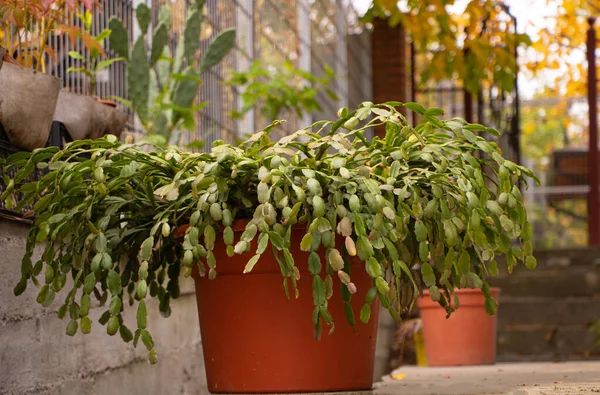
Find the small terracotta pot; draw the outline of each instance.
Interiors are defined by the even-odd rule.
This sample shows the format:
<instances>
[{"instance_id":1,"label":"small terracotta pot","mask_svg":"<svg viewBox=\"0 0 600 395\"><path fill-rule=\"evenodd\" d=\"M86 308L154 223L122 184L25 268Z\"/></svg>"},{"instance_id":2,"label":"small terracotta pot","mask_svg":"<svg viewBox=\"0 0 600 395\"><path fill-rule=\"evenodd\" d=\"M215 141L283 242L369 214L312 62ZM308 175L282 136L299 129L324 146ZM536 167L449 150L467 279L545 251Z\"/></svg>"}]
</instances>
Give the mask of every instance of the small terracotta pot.
<instances>
[{"instance_id":1,"label":"small terracotta pot","mask_svg":"<svg viewBox=\"0 0 600 395\"><path fill-rule=\"evenodd\" d=\"M460 304L459 308L446 320L446 310L431 299L428 291L424 291L424 296L417 300L423 325L424 339L428 366L453 366L491 364L495 363L496 355L497 316L491 316L486 313L484 306L485 299L480 289L459 289L455 291L459 298ZM500 288L491 288L492 297L498 300L500 293Z\"/></svg>"},{"instance_id":2,"label":"small terracotta pot","mask_svg":"<svg viewBox=\"0 0 600 395\"><path fill-rule=\"evenodd\" d=\"M373 304L370 322L364 325L358 318L367 290L373 286L361 260L353 259L351 277L358 289L351 302L356 320L356 333L346 321L343 302L340 295L340 280L334 275L334 294L327 305L336 324L334 333L327 335L328 327L324 326L321 340L315 340L311 316L313 309L312 278L307 269L308 253L300 250L299 245L305 231L304 226L292 230L290 250L301 273L298 283L300 298L288 300L285 295L281 271L270 246L265 251L251 273L242 274L245 264L252 257L251 253L230 257L226 256L226 247L219 236L214 251L217 262L217 277L213 280L194 274L204 356L209 391L213 393L281 393L367 390L372 387L378 315L378 304ZM248 221L241 221L233 225L237 242ZM324 251L320 251L323 268L325 264ZM250 249L255 252L257 245L254 240ZM344 240L339 238L335 244L342 245Z\"/></svg>"}]
</instances>

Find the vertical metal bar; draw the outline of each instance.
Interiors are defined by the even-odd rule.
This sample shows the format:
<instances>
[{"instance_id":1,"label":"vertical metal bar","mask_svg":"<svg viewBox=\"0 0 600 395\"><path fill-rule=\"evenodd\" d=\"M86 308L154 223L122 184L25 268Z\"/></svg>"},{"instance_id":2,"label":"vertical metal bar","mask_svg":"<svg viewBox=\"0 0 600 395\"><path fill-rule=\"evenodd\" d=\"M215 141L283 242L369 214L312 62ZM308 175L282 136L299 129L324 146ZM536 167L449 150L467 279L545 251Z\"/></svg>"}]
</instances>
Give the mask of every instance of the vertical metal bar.
<instances>
[{"instance_id":1,"label":"vertical metal bar","mask_svg":"<svg viewBox=\"0 0 600 395\"><path fill-rule=\"evenodd\" d=\"M105 91L106 96L116 95L115 88L115 76L118 65L116 64L109 68L109 81L107 85L107 89ZM105 6L108 12L104 19L105 26L102 26L107 28L109 16L114 15L113 4L114 2L110 0L105 1ZM105 40L106 46L110 51L110 45L109 40Z\"/></svg>"},{"instance_id":2,"label":"vertical metal bar","mask_svg":"<svg viewBox=\"0 0 600 395\"><path fill-rule=\"evenodd\" d=\"M410 68L411 68L410 72L411 84L411 101L416 102L416 88L415 67L416 61L415 59L416 55L415 46L413 41L411 41L410 48ZM417 114L414 112L412 112L412 122L414 128L417 123Z\"/></svg>"},{"instance_id":3,"label":"vertical metal bar","mask_svg":"<svg viewBox=\"0 0 600 395\"><path fill-rule=\"evenodd\" d=\"M241 0L240 4L236 4L237 10L237 23L236 28L239 29L239 34L242 38L240 45L242 52L237 60L238 71L247 71L254 57L254 36L253 23L254 5L252 0ZM236 133L240 134L245 130L254 133L254 111L249 111L244 116L244 118L237 121ZM237 110L242 110L243 106L243 100L241 95L245 89L240 88L236 97L236 103L235 105ZM246 57L243 52L247 55Z\"/></svg>"},{"instance_id":4,"label":"vertical metal bar","mask_svg":"<svg viewBox=\"0 0 600 395\"><path fill-rule=\"evenodd\" d=\"M445 86L445 84L439 84L438 87L439 88L436 93L434 101L434 106L440 108L444 109L444 93L443 93Z\"/></svg>"},{"instance_id":5,"label":"vertical metal bar","mask_svg":"<svg viewBox=\"0 0 600 395\"><path fill-rule=\"evenodd\" d=\"M473 122L473 105L472 94L465 88L463 88L464 96L464 112L465 120L470 123Z\"/></svg>"},{"instance_id":6,"label":"vertical metal bar","mask_svg":"<svg viewBox=\"0 0 600 395\"><path fill-rule=\"evenodd\" d=\"M310 11L310 5L308 0L298 0L297 7L298 16L297 21L298 26L297 28L299 36L298 40L300 49L299 51L298 68L311 73L311 44L312 40L311 33L311 23L309 9ZM312 114L308 113L303 115L299 121L302 127L312 124Z\"/></svg>"},{"instance_id":7,"label":"vertical metal bar","mask_svg":"<svg viewBox=\"0 0 600 395\"><path fill-rule=\"evenodd\" d=\"M483 94L483 87L480 86L480 88L477 94L477 120L476 122L480 124L485 124L487 121L488 123L492 120L485 120L485 102ZM491 97L490 100L490 110L494 111L493 110ZM469 120L470 123L473 120Z\"/></svg>"},{"instance_id":8,"label":"vertical metal bar","mask_svg":"<svg viewBox=\"0 0 600 395\"><path fill-rule=\"evenodd\" d=\"M348 61L347 56L347 26L346 19L347 15L344 11L344 6L340 0L336 0L334 4L342 11L337 13L334 21L336 34L335 51L335 70L337 75L347 77L347 73L348 69L347 65ZM348 78L340 78L336 79L338 91L336 92L338 95L338 107L348 107Z\"/></svg>"},{"instance_id":9,"label":"vertical metal bar","mask_svg":"<svg viewBox=\"0 0 600 395\"><path fill-rule=\"evenodd\" d=\"M84 95L87 94L87 78L84 74L80 73L76 73L77 92ZM80 42L82 40L77 40L77 51L83 54L87 62L91 61L90 60L90 56L84 44ZM74 11L72 14L72 20L74 25L82 28L83 24L76 15Z\"/></svg>"},{"instance_id":10,"label":"vertical metal bar","mask_svg":"<svg viewBox=\"0 0 600 395\"><path fill-rule=\"evenodd\" d=\"M588 173L590 190L588 196L588 233L589 237L588 244L595 246L600 245L600 212L598 182L598 136L597 103L597 90L596 57L595 53L596 47L596 34L594 26L595 21L595 17L588 18L589 28L587 34L587 51L588 73L588 95L589 117L589 144Z\"/></svg>"},{"instance_id":11,"label":"vertical metal bar","mask_svg":"<svg viewBox=\"0 0 600 395\"><path fill-rule=\"evenodd\" d=\"M451 86L451 94L450 92L451 98L451 106L450 110L451 114L450 113L450 118L452 118L456 117L457 110L456 107L456 99L457 101L456 93L456 89L454 89L454 86Z\"/></svg>"},{"instance_id":12,"label":"vertical metal bar","mask_svg":"<svg viewBox=\"0 0 600 395\"><path fill-rule=\"evenodd\" d=\"M77 78L77 73L70 73L69 90L73 92L77 92L76 84ZM79 40L75 43L74 47L75 48L71 47L71 41L66 39L66 35L63 35L63 42L67 51L71 49L78 51L80 50L79 45ZM70 24L74 24L74 18L72 14L68 12L69 18ZM76 64L80 61L77 61L73 59L71 64Z\"/></svg>"},{"instance_id":13,"label":"vertical metal bar","mask_svg":"<svg viewBox=\"0 0 600 395\"><path fill-rule=\"evenodd\" d=\"M98 7L94 7L93 16L94 22L92 28L92 34L98 35L102 28L104 27L103 22L103 18L104 12L98 10ZM105 96L103 92L103 88L104 84L97 80L96 92L90 92L90 94L93 94L101 98ZM110 70L105 70L104 73L106 73ZM91 88L91 83L87 86Z\"/></svg>"},{"instance_id":14,"label":"vertical metal bar","mask_svg":"<svg viewBox=\"0 0 600 395\"><path fill-rule=\"evenodd\" d=\"M515 44L514 52L515 66L515 76L516 74L514 91L515 95L515 104L512 131L514 135L514 140L515 158L517 164L521 164L522 158L521 152L520 137L520 100L518 78L519 73L518 50L517 46ZM512 16L514 23L514 30L517 34L517 18Z\"/></svg>"},{"instance_id":15,"label":"vertical metal bar","mask_svg":"<svg viewBox=\"0 0 600 395\"><path fill-rule=\"evenodd\" d=\"M58 43L58 39L56 34L52 34L50 37L50 40L52 47L55 51L55 58L56 59L52 60L52 65L51 70L53 75L58 76L62 76L63 70L61 70L60 63L62 58L60 49ZM61 83L64 84L64 82Z\"/></svg>"},{"instance_id":16,"label":"vertical metal bar","mask_svg":"<svg viewBox=\"0 0 600 395\"><path fill-rule=\"evenodd\" d=\"M464 115L465 120L470 123L474 122L473 121L473 100L471 92L468 91L466 87L465 81L463 81ZM464 52L465 63L467 57L469 53L469 49L467 47Z\"/></svg>"},{"instance_id":17,"label":"vertical metal bar","mask_svg":"<svg viewBox=\"0 0 600 395\"><path fill-rule=\"evenodd\" d=\"M129 26L128 30L132 36L130 43L132 43L142 34L141 30L137 24L132 22L135 18L135 9L139 4L146 2L143 0L133 0L131 4L132 23ZM142 131L141 122L134 112L133 119L134 129L137 131ZM126 82L123 83L126 85Z\"/></svg>"},{"instance_id":18,"label":"vertical metal bar","mask_svg":"<svg viewBox=\"0 0 600 395\"><path fill-rule=\"evenodd\" d=\"M513 149L514 161L520 165L522 160L521 154L520 139L520 103L518 79L519 72L518 53L518 47L515 45L513 52L515 63L515 72L514 101L513 116L511 120L511 124L509 126L510 132L509 143ZM518 20L510 11L510 9L507 5L502 6L507 14L511 19L513 23L513 29L516 34L518 31Z\"/></svg>"}]
</instances>

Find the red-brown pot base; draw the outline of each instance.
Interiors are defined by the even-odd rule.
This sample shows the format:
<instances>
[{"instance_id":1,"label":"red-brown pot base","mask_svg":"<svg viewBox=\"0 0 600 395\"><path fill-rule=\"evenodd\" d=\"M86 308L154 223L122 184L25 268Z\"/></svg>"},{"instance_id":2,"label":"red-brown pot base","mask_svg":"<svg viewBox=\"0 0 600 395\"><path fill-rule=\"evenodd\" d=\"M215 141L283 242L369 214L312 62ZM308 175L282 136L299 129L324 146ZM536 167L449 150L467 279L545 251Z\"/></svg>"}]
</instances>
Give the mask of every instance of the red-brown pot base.
<instances>
[{"instance_id":1,"label":"red-brown pot base","mask_svg":"<svg viewBox=\"0 0 600 395\"><path fill-rule=\"evenodd\" d=\"M327 335L329 329L325 324L320 342L315 340L312 323L313 300L312 295L312 276L306 271L308 254L298 248L304 232L301 228L292 231L291 252L302 274L298 284L300 298L290 300L286 299L280 270L269 246L251 274L241 274L246 263L252 254L237 255L228 258L223 244L215 246L218 277L212 281L195 275L198 309L209 392L215 393L279 393L363 390L371 388L373 371L378 315L378 305L374 302L370 323L362 324L358 318L367 290L373 285L360 260L353 262L352 281L359 287L351 302L357 322L357 334L346 321L343 302L340 295L340 282L334 274L334 295L329 301L329 309L336 324L334 334ZM254 242L252 252L257 248Z\"/></svg>"}]
</instances>

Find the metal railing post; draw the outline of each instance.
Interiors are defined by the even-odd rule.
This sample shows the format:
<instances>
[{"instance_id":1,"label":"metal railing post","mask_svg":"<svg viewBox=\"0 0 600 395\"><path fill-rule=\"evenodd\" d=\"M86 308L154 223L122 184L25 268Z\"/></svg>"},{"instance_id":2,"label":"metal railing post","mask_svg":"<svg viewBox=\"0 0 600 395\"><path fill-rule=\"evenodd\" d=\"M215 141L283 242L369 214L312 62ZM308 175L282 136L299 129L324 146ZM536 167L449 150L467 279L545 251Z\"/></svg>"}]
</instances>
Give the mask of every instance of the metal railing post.
<instances>
[{"instance_id":1,"label":"metal railing post","mask_svg":"<svg viewBox=\"0 0 600 395\"><path fill-rule=\"evenodd\" d=\"M597 81L596 58L595 52L596 46L595 17L588 18L589 28L587 34L587 51L588 73L588 95L589 117L589 138L588 171L589 184L590 188L588 195L588 244L595 246L600 245L600 216L598 174L598 131L597 108Z\"/></svg>"}]
</instances>

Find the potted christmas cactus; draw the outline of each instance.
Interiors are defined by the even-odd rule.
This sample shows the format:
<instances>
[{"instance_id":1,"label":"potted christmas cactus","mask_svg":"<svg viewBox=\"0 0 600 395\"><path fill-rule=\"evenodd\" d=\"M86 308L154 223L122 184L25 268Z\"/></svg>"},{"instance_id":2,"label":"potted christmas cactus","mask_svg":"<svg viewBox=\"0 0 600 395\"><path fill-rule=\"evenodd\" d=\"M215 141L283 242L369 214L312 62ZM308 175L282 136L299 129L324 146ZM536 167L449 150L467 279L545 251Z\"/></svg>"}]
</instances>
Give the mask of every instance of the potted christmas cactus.
<instances>
[{"instance_id":1,"label":"potted christmas cactus","mask_svg":"<svg viewBox=\"0 0 600 395\"><path fill-rule=\"evenodd\" d=\"M71 40L88 37L87 32L69 23L70 15L82 8L92 9L94 4L92 0L73 1L55 0L31 0L25 1L11 0L0 3L0 28L3 34L5 48L0 48L0 100L2 104L0 111L0 117L3 127L12 143L22 148L30 150L44 146L48 139L61 84L59 79L46 73L46 59L56 57L55 51L49 44L50 36L60 34L68 34ZM88 49L96 48L101 50L95 40L82 40Z\"/></svg>"},{"instance_id":2,"label":"potted christmas cactus","mask_svg":"<svg viewBox=\"0 0 600 395\"><path fill-rule=\"evenodd\" d=\"M528 222L521 204L510 210L498 199L532 174L528 169L503 159L495 143L484 140L477 132L496 133L492 129L458 120L440 120L441 110L394 102L377 105L366 101L356 110L341 109L337 121L321 121L276 142L268 137L276 123L237 146L216 142L210 153L182 152L173 147L145 149L138 144L120 144L114 136L74 142L62 149L48 148L11 156L5 169L19 171L2 198L21 191L25 202L35 203L35 219L30 230L16 294L21 294L30 282L40 288L37 300L47 307L57 298L59 318L67 317L66 334L88 333L93 325L88 316L91 296L109 305L99 321L110 335L120 334L125 341L144 342L154 363L161 346L155 345L147 325L147 299L158 298L160 311L168 317L170 300L179 296L179 276L194 276L209 391L214 392L298 392L370 389L372 380L379 303L396 319L413 305L422 287L450 314L455 308L456 288L479 287L491 311L497 307L486 279L496 256L511 254L510 265L530 258L531 250L512 247L528 240ZM413 128L396 108L403 106L424 116L425 122ZM35 167L47 167L51 172L37 183L20 183ZM123 310L137 308L137 328L126 328L121 317ZM382 125L386 136L368 141L365 130ZM42 242L46 246L39 261L32 262L33 251Z\"/></svg>"}]
</instances>

